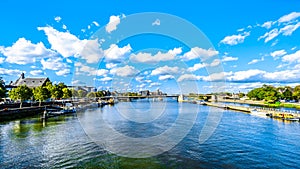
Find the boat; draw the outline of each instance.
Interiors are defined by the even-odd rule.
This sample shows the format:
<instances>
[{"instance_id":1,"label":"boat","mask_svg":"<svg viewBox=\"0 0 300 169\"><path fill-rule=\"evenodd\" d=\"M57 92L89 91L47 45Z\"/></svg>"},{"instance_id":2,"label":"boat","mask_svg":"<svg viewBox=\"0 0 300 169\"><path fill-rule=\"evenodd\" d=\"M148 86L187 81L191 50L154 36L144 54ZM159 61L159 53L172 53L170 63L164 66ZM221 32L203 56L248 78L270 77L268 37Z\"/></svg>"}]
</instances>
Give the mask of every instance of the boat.
<instances>
[{"instance_id":1,"label":"boat","mask_svg":"<svg viewBox=\"0 0 300 169\"><path fill-rule=\"evenodd\" d=\"M267 113L263 111L260 111L256 109L254 109L250 111L250 114L253 115L261 117L266 117L267 115Z\"/></svg>"},{"instance_id":2,"label":"boat","mask_svg":"<svg viewBox=\"0 0 300 169\"><path fill-rule=\"evenodd\" d=\"M300 118L299 117L295 117L293 114L289 113L273 113L275 114L270 114L271 119L272 118L275 118L284 120L293 121L300 121Z\"/></svg>"}]
</instances>

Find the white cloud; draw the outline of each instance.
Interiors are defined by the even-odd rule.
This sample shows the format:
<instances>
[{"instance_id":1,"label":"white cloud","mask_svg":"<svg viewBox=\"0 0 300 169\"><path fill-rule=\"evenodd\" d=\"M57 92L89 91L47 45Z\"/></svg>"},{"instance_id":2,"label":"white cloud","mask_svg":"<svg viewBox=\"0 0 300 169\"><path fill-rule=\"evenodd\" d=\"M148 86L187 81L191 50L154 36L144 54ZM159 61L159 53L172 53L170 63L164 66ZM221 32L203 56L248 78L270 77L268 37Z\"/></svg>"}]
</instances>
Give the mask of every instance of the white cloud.
<instances>
[{"instance_id":1,"label":"white cloud","mask_svg":"<svg viewBox=\"0 0 300 169\"><path fill-rule=\"evenodd\" d=\"M1 68L0 66L0 75L9 75L7 76L19 75L24 72L25 74L26 72L15 69L9 69Z\"/></svg>"},{"instance_id":2,"label":"white cloud","mask_svg":"<svg viewBox=\"0 0 300 169\"><path fill-rule=\"evenodd\" d=\"M299 16L300 18L300 12L292 12L292 13L285 15L280 18L279 18L278 22L282 23L285 22L289 22L298 18Z\"/></svg>"},{"instance_id":3,"label":"white cloud","mask_svg":"<svg viewBox=\"0 0 300 169\"><path fill-rule=\"evenodd\" d=\"M88 76L106 76L109 72L108 70L104 69L97 69L93 67L88 66L81 63L77 63L74 65L78 68L76 70L78 71L75 73L83 73Z\"/></svg>"},{"instance_id":4,"label":"white cloud","mask_svg":"<svg viewBox=\"0 0 300 169\"><path fill-rule=\"evenodd\" d=\"M179 70L179 69L178 67L174 67L164 66L165 67L160 67L153 70L151 73L152 76L159 75L173 74L177 74Z\"/></svg>"},{"instance_id":5,"label":"white cloud","mask_svg":"<svg viewBox=\"0 0 300 169\"><path fill-rule=\"evenodd\" d=\"M93 24L98 27L100 26L98 22L94 21L93 20Z\"/></svg>"},{"instance_id":6,"label":"white cloud","mask_svg":"<svg viewBox=\"0 0 300 169\"><path fill-rule=\"evenodd\" d=\"M70 74L70 69L66 68L67 69L63 69L55 72L56 75L59 76L66 76Z\"/></svg>"},{"instance_id":7,"label":"white cloud","mask_svg":"<svg viewBox=\"0 0 300 169\"><path fill-rule=\"evenodd\" d=\"M160 25L160 21L161 20L157 19L152 23L152 26L159 26Z\"/></svg>"},{"instance_id":8,"label":"white cloud","mask_svg":"<svg viewBox=\"0 0 300 169\"><path fill-rule=\"evenodd\" d=\"M238 57L224 56L223 55L222 62L236 61L238 60Z\"/></svg>"},{"instance_id":9,"label":"white cloud","mask_svg":"<svg viewBox=\"0 0 300 169\"><path fill-rule=\"evenodd\" d=\"M10 47L6 47L0 46L0 53L2 53L5 57L6 55L6 62L11 63L13 63L23 65L31 63L35 63L38 58L43 58L52 57L56 55L56 53L50 49L46 49L46 48L42 42L40 42L36 44L31 43L31 41L27 40L24 38L20 38Z\"/></svg>"},{"instance_id":10,"label":"white cloud","mask_svg":"<svg viewBox=\"0 0 300 169\"><path fill-rule=\"evenodd\" d=\"M271 56L276 59L281 56L285 55L287 53L283 48L282 50L278 50L270 53Z\"/></svg>"},{"instance_id":11,"label":"white cloud","mask_svg":"<svg viewBox=\"0 0 300 169\"><path fill-rule=\"evenodd\" d=\"M293 35L291 34L300 27L300 22L296 23L298 24L292 25L288 25L280 29L280 33L282 33L282 35L287 36Z\"/></svg>"},{"instance_id":12,"label":"white cloud","mask_svg":"<svg viewBox=\"0 0 300 169\"><path fill-rule=\"evenodd\" d=\"M30 74L34 76L44 75L45 73L41 70L33 70L29 72L31 73Z\"/></svg>"},{"instance_id":13,"label":"white cloud","mask_svg":"<svg viewBox=\"0 0 300 169\"><path fill-rule=\"evenodd\" d=\"M171 50L170 50L166 53L158 52L154 55L153 55L150 53L143 53L141 52L137 54L131 54L130 59L130 60L134 62L149 63L157 63L161 61L167 61L174 60L176 56L182 53L182 49L180 48L175 48Z\"/></svg>"},{"instance_id":14,"label":"white cloud","mask_svg":"<svg viewBox=\"0 0 300 169\"><path fill-rule=\"evenodd\" d=\"M163 76L159 76L159 80L166 80L172 79L176 78L172 75L161 75Z\"/></svg>"},{"instance_id":15,"label":"white cloud","mask_svg":"<svg viewBox=\"0 0 300 169\"><path fill-rule=\"evenodd\" d=\"M114 79L110 77L104 77L102 78L97 80L104 82L112 81Z\"/></svg>"},{"instance_id":16,"label":"white cloud","mask_svg":"<svg viewBox=\"0 0 300 169\"><path fill-rule=\"evenodd\" d=\"M264 61L264 57L260 58L262 59L253 59L252 61L248 62L249 66L251 64L259 63L258 62Z\"/></svg>"},{"instance_id":17,"label":"white cloud","mask_svg":"<svg viewBox=\"0 0 300 169\"><path fill-rule=\"evenodd\" d=\"M228 73L224 72L220 72L218 73L213 73L208 76L201 77L202 80L207 81L225 81L225 75L230 75L231 73L232 72Z\"/></svg>"},{"instance_id":18,"label":"white cloud","mask_svg":"<svg viewBox=\"0 0 300 169\"><path fill-rule=\"evenodd\" d=\"M89 40L85 45L83 49L80 54L81 55L83 59L85 59L87 63L98 63L101 58L103 58L104 54L104 52L99 46L98 38L94 40Z\"/></svg>"},{"instance_id":19,"label":"white cloud","mask_svg":"<svg viewBox=\"0 0 300 169\"><path fill-rule=\"evenodd\" d=\"M49 26L45 27L38 27L39 32L40 31L44 31L48 38L48 40L51 45L51 49L55 50L59 53L64 57L68 57L73 56L77 57L87 42L87 40L81 40L79 39L74 35L68 32L60 32L53 28Z\"/></svg>"},{"instance_id":20,"label":"white cloud","mask_svg":"<svg viewBox=\"0 0 300 169\"><path fill-rule=\"evenodd\" d=\"M120 23L120 16L115 16L114 15L110 16L110 18L109 22L106 26L106 30L108 33L112 33L111 32L116 30L117 29L117 25L121 24Z\"/></svg>"},{"instance_id":21,"label":"white cloud","mask_svg":"<svg viewBox=\"0 0 300 169\"><path fill-rule=\"evenodd\" d=\"M149 85L150 88L154 86L160 86L161 84L162 83L154 82Z\"/></svg>"},{"instance_id":22,"label":"white cloud","mask_svg":"<svg viewBox=\"0 0 300 169\"><path fill-rule=\"evenodd\" d=\"M296 62L300 63L300 50L299 50L294 53L283 56L282 59L283 62L287 62L291 63Z\"/></svg>"},{"instance_id":23,"label":"white cloud","mask_svg":"<svg viewBox=\"0 0 300 169\"><path fill-rule=\"evenodd\" d=\"M210 66L213 67L220 65L221 61L220 59L214 59L212 63L211 62Z\"/></svg>"},{"instance_id":24,"label":"white cloud","mask_svg":"<svg viewBox=\"0 0 300 169\"><path fill-rule=\"evenodd\" d=\"M183 74L185 75L181 75L177 80L178 82L187 81L195 81L200 80L200 78L202 77L191 74Z\"/></svg>"},{"instance_id":25,"label":"white cloud","mask_svg":"<svg viewBox=\"0 0 300 169\"><path fill-rule=\"evenodd\" d=\"M114 63L107 63L106 66L107 69L111 69L116 67L118 65Z\"/></svg>"},{"instance_id":26,"label":"white cloud","mask_svg":"<svg viewBox=\"0 0 300 169\"><path fill-rule=\"evenodd\" d=\"M192 72L193 72L205 67L206 65L207 64L199 63L197 64L196 64L192 67L188 68L187 71Z\"/></svg>"},{"instance_id":27,"label":"white cloud","mask_svg":"<svg viewBox=\"0 0 300 169\"><path fill-rule=\"evenodd\" d=\"M126 65L127 66L116 68L111 69L110 72L112 74L114 74L118 76L125 77L130 77L136 75L138 73L138 69L137 71L134 67Z\"/></svg>"},{"instance_id":28,"label":"white cloud","mask_svg":"<svg viewBox=\"0 0 300 169\"><path fill-rule=\"evenodd\" d=\"M265 28L267 29L270 29L272 25L273 22L271 21L267 21L269 22L266 22L262 25L260 26Z\"/></svg>"},{"instance_id":29,"label":"white cloud","mask_svg":"<svg viewBox=\"0 0 300 169\"><path fill-rule=\"evenodd\" d=\"M104 52L105 58L107 62L120 62L120 61L125 59L126 56L130 53L132 49L129 43L127 46L126 46L119 48L121 47L119 47L115 44L111 44L109 49L106 49Z\"/></svg>"},{"instance_id":30,"label":"white cloud","mask_svg":"<svg viewBox=\"0 0 300 169\"><path fill-rule=\"evenodd\" d=\"M219 54L219 52L213 49L209 48L210 49L205 49L197 47L195 47L190 50L190 51L185 53L181 58L184 60L191 60L195 59L200 58L204 61L208 59L210 57L211 57L215 56Z\"/></svg>"},{"instance_id":31,"label":"white cloud","mask_svg":"<svg viewBox=\"0 0 300 169\"><path fill-rule=\"evenodd\" d=\"M2 64L4 62L5 58L0 57L0 64ZM1 52L1 48L0 50Z\"/></svg>"},{"instance_id":32,"label":"white cloud","mask_svg":"<svg viewBox=\"0 0 300 169\"><path fill-rule=\"evenodd\" d=\"M271 40L278 36L280 33L277 28L274 29L269 32L266 32L264 35L259 37L258 40L263 39L265 38L264 42L266 43Z\"/></svg>"},{"instance_id":33,"label":"white cloud","mask_svg":"<svg viewBox=\"0 0 300 169\"><path fill-rule=\"evenodd\" d=\"M64 62L63 64L63 60L60 58L51 58L47 59L42 59L41 62L42 65L44 70L46 69L53 70L62 70L67 68L67 66Z\"/></svg>"},{"instance_id":34,"label":"white cloud","mask_svg":"<svg viewBox=\"0 0 300 169\"><path fill-rule=\"evenodd\" d=\"M67 30L67 27L64 23L62 27L64 30Z\"/></svg>"},{"instance_id":35,"label":"white cloud","mask_svg":"<svg viewBox=\"0 0 300 169\"><path fill-rule=\"evenodd\" d=\"M222 39L220 43L231 45L236 45L244 42L245 38L250 35L250 32L246 32L236 35L226 36L223 40Z\"/></svg>"},{"instance_id":36,"label":"white cloud","mask_svg":"<svg viewBox=\"0 0 300 169\"><path fill-rule=\"evenodd\" d=\"M56 22L60 22L62 18L60 16L56 16L54 19Z\"/></svg>"},{"instance_id":37,"label":"white cloud","mask_svg":"<svg viewBox=\"0 0 300 169\"><path fill-rule=\"evenodd\" d=\"M261 77L262 73L263 74L267 72L261 70L255 69L249 69L251 70L244 71L240 71L229 74L225 74L227 75L227 80L232 81L242 81L251 80L252 77L252 80L258 80L257 76Z\"/></svg>"}]
</instances>

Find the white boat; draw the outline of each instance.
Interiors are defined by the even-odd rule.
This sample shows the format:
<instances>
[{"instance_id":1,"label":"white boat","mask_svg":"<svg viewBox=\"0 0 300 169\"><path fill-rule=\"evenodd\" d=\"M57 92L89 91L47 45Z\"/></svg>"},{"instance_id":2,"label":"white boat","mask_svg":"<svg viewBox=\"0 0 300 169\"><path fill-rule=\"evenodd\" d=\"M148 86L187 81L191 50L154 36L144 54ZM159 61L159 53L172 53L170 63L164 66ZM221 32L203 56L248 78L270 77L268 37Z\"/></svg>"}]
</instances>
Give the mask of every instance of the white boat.
<instances>
[{"instance_id":1,"label":"white boat","mask_svg":"<svg viewBox=\"0 0 300 169\"><path fill-rule=\"evenodd\" d=\"M256 109L254 109L250 111L251 115L262 117L267 117L267 113L263 111L260 111Z\"/></svg>"}]
</instances>

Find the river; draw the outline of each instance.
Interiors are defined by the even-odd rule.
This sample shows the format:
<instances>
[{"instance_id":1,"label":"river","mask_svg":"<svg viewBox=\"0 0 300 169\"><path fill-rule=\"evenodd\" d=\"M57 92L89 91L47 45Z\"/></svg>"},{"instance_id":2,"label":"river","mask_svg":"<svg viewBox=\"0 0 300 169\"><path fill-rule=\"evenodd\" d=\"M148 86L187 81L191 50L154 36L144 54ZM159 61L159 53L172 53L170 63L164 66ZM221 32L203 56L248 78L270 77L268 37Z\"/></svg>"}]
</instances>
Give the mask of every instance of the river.
<instances>
[{"instance_id":1,"label":"river","mask_svg":"<svg viewBox=\"0 0 300 169\"><path fill-rule=\"evenodd\" d=\"M113 106L105 106L101 108L88 109L75 115L69 115L51 118L46 121L42 121L39 116L0 123L0 168L300 168L300 122L289 123L269 118L262 118L239 112L186 103L180 103L172 101L159 102L148 100L132 102L120 102ZM205 139L199 141L199 136L206 132ZM209 125L209 130L203 130Z\"/></svg>"}]
</instances>

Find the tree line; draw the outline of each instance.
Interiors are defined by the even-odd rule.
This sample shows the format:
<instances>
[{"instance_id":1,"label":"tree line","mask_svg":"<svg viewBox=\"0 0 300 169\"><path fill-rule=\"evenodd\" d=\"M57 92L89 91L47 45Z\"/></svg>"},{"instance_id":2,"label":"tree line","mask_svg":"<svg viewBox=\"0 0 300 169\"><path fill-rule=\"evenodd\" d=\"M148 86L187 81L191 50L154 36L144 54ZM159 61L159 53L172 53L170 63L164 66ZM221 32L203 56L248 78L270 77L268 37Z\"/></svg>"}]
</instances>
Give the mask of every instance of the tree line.
<instances>
[{"instance_id":1,"label":"tree line","mask_svg":"<svg viewBox=\"0 0 300 169\"><path fill-rule=\"evenodd\" d=\"M247 95L250 99L259 100L264 100L271 103L274 102L281 100L299 100L300 98L300 85L297 86L293 88L289 86L281 87L276 87L269 85L264 85L261 87L252 89L252 90L247 93Z\"/></svg>"}]
</instances>

